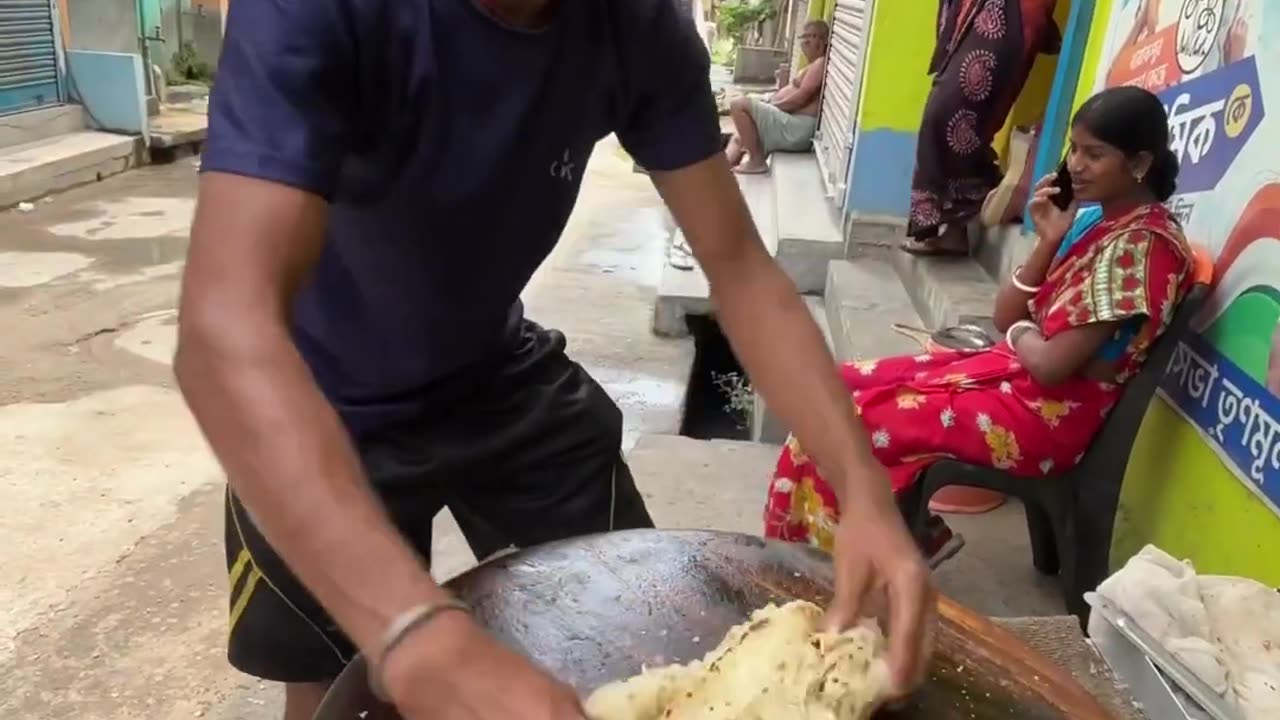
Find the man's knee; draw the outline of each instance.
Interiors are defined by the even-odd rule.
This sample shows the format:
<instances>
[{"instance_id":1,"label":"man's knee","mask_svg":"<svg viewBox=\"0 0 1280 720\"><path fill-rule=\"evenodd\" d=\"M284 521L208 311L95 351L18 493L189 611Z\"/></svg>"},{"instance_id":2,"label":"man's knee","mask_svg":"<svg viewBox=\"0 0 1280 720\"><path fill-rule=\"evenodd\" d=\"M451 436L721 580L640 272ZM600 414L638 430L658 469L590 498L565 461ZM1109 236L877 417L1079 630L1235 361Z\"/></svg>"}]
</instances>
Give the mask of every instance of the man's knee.
<instances>
[{"instance_id":1,"label":"man's knee","mask_svg":"<svg viewBox=\"0 0 1280 720\"><path fill-rule=\"evenodd\" d=\"M739 96L730 101L729 106L730 112L742 113L749 114L751 106L751 98L744 96Z\"/></svg>"}]
</instances>

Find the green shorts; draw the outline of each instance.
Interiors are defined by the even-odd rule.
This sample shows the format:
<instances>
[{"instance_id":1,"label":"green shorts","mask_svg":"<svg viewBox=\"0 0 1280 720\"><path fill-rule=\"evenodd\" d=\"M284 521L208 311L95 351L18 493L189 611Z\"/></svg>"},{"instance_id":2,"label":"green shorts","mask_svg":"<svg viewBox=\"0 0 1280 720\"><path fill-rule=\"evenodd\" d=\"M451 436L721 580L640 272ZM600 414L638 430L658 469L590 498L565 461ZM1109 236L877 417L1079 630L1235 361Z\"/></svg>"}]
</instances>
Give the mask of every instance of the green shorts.
<instances>
[{"instance_id":1,"label":"green shorts","mask_svg":"<svg viewBox=\"0 0 1280 720\"><path fill-rule=\"evenodd\" d=\"M749 111L757 129L761 144L766 155L777 151L790 152L801 152L807 150L810 146L817 127L817 118L813 116L788 113L758 98L752 98Z\"/></svg>"}]
</instances>

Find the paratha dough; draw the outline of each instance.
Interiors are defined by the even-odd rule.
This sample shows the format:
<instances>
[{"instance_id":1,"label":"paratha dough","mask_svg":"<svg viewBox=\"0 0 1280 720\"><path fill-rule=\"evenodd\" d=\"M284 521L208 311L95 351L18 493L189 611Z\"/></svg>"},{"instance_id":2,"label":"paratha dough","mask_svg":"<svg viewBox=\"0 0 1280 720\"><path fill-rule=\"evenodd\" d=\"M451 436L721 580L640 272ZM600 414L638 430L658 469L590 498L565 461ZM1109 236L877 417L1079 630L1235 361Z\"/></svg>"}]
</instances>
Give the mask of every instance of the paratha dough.
<instances>
[{"instance_id":1,"label":"paratha dough","mask_svg":"<svg viewBox=\"0 0 1280 720\"><path fill-rule=\"evenodd\" d=\"M797 601L781 606L771 605L753 613L749 621L731 629L722 643L701 661L645 670L638 676L602 687L588 698L584 706L591 720L866 720L885 698L889 686L884 637L872 621L836 635L815 630L823 611L809 602Z\"/></svg>"}]
</instances>

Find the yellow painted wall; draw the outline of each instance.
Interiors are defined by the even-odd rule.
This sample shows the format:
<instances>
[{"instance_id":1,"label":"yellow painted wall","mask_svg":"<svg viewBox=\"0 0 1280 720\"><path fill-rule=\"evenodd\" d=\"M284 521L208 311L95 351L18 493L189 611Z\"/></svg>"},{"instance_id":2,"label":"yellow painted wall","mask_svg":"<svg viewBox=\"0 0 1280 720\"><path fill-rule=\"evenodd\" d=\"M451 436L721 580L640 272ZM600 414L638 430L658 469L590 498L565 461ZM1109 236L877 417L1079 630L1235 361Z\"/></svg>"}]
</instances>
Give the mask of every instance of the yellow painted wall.
<instances>
[{"instance_id":1,"label":"yellow painted wall","mask_svg":"<svg viewBox=\"0 0 1280 720\"><path fill-rule=\"evenodd\" d=\"M1162 399L1154 400L1134 445L1125 477L1112 546L1111 567L1118 568L1148 543L1155 544L1176 557L1193 559L1200 572L1246 576L1273 586L1280 586L1280 523L1272 511L1226 467L1197 431Z\"/></svg>"},{"instance_id":2,"label":"yellow painted wall","mask_svg":"<svg viewBox=\"0 0 1280 720\"><path fill-rule=\"evenodd\" d=\"M835 0L811 0L808 9L807 18L810 20L822 20L830 22L833 16L835 5Z\"/></svg>"},{"instance_id":3,"label":"yellow painted wall","mask_svg":"<svg viewBox=\"0 0 1280 720\"><path fill-rule=\"evenodd\" d=\"M1021 126L1033 126L1042 122L1052 89L1059 56L1055 55L1040 55L1036 60L1025 86L1015 103L1004 126L996 135L993 141L993 145L1000 159L1001 166L1005 167L1005 155L1008 149L1009 134L1013 128ZM1055 10L1055 19L1059 28L1064 31L1073 5L1072 0L1059 0Z\"/></svg>"},{"instance_id":4,"label":"yellow painted wall","mask_svg":"<svg viewBox=\"0 0 1280 720\"><path fill-rule=\"evenodd\" d=\"M894 0L876 0L873 16L867 62L864 72L859 124L863 130L896 130L914 133L918 130L923 109L931 84L927 71L936 39L937 5L933 2Z\"/></svg>"},{"instance_id":5,"label":"yellow painted wall","mask_svg":"<svg viewBox=\"0 0 1280 720\"><path fill-rule=\"evenodd\" d=\"M71 47L71 26L69 17L68 0L58 0L58 7L61 38L64 47L68 48Z\"/></svg>"}]
</instances>

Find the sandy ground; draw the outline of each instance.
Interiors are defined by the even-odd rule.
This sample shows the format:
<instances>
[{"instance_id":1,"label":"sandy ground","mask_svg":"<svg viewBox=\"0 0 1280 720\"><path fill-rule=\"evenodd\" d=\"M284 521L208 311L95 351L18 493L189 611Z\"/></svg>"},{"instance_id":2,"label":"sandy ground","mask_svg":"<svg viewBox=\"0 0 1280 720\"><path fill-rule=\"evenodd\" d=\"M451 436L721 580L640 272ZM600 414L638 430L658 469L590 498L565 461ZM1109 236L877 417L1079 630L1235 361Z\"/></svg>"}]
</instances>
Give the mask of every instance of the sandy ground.
<instances>
[{"instance_id":1,"label":"sandy ground","mask_svg":"<svg viewBox=\"0 0 1280 720\"><path fill-rule=\"evenodd\" d=\"M279 689L235 673L224 661L227 606L226 572L221 548L223 480L173 384L174 308L194 201L195 167L187 160L136 171L38 203L31 213L0 213L0 445L6 460L0 469L0 569L0 715L10 718L97 720L194 717L263 720L280 716ZM757 531L764 488L776 449L654 437L675 432L693 353L690 342L661 340L649 333L655 286L664 257L667 218L652 187L610 139L592 157L577 210L562 242L524 293L529 316L567 333L572 355L592 371L624 409L626 448L639 442L631 463L659 525ZM992 615L1049 614L1057 610L1053 584L1032 572L1019 508L961 522L971 546L936 576L946 592ZM433 572L446 579L475 563L451 520L438 518Z\"/></svg>"},{"instance_id":2,"label":"sandy ground","mask_svg":"<svg viewBox=\"0 0 1280 720\"><path fill-rule=\"evenodd\" d=\"M233 672L224 661L227 602L221 544L223 480L175 389L171 374L175 304L197 178L190 160L147 168L38 203L33 212L0 214L0 332L6 338L0 356L0 448L7 459L0 471L0 534L5 540L0 557L8 581L0 585L0 703L6 717L99 719L200 717L269 718L277 714L278 691ZM647 330L665 234L665 214L653 189L610 140L594 154L577 210L562 243L525 291L529 316L568 334L571 353L594 373L625 409L628 447L643 433L675 431L692 352L690 343L655 339ZM445 579L475 562L447 517L441 517L433 567Z\"/></svg>"}]
</instances>

